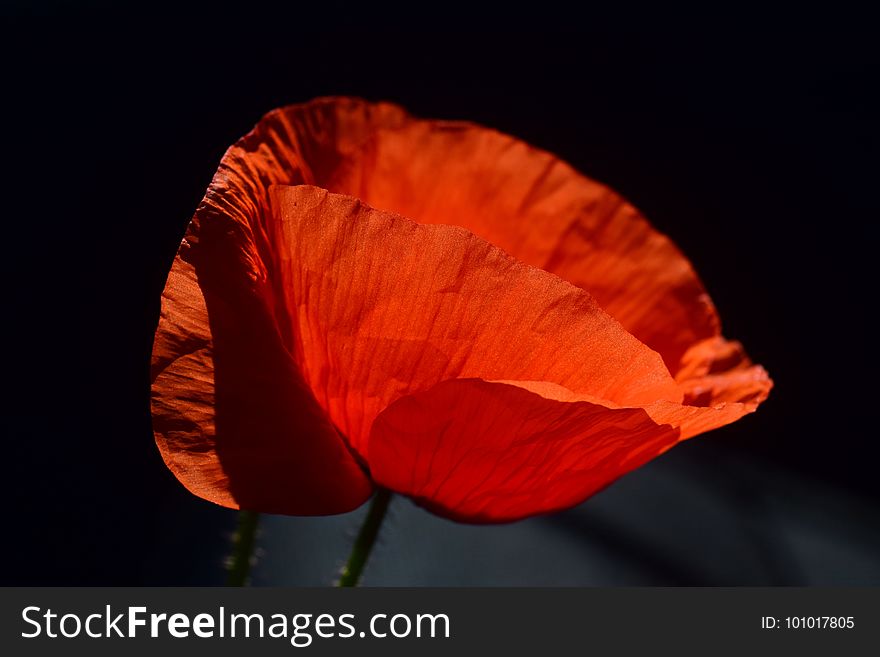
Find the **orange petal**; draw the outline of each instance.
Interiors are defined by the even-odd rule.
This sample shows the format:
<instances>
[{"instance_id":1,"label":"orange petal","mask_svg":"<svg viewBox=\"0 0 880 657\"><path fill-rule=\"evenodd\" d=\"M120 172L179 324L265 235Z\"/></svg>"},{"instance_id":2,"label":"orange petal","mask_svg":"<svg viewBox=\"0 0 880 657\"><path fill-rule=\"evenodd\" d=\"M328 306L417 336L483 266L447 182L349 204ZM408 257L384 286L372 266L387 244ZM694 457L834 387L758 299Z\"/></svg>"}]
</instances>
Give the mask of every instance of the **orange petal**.
<instances>
[{"instance_id":1,"label":"orange petal","mask_svg":"<svg viewBox=\"0 0 880 657\"><path fill-rule=\"evenodd\" d=\"M371 487L332 424L343 430L361 455L371 451L370 429L379 413L398 398L430 393L445 379L474 376L519 389L488 408L504 409L511 395L530 394L539 408L585 404L580 412L631 412L684 438L734 420L763 402L772 384L762 368L752 365L737 344L720 339L715 310L685 257L616 193L580 175L551 155L494 131L469 124L414 120L394 105L333 97L273 111L226 153L169 275L154 353L154 412L157 440L169 466L192 491L221 504L294 514L327 513L353 508L369 494ZM423 222L464 226L525 262L554 272L584 290L524 265L467 232L445 225L423 226L311 188L272 187L310 183L349 193ZM587 290L628 330L662 355L677 381L673 381L658 357L600 310Z\"/></svg>"},{"instance_id":2,"label":"orange petal","mask_svg":"<svg viewBox=\"0 0 880 657\"><path fill-rule=\"evenodd\" d=\"M715 309L689 262L668 238L653 229L637 210L609 188L582 175L556 157L496 131L468 123L415 119L388 102L375 104L352 98L325 98L276 110L265 116L255 129L228 151L203 203L203 211L224 214L248 227L264 262L272 261L274 228L265 213L267 187L273 184L311 184L358 197L374 207L394 211L422 223L452 223L461 225L527 263L551 272L589 291L601 306L637 338L661 354L673 375L678 371L682 356L693 343L719 334L719 323Z\"/></svg>"},{"instance_id":3,"label":"orange petal","mask_svg":"<svg viewBox=\"0 0 880 657\"><path fill-rule=\"evenodd\" d=\"M729 424L754 411L766 397L772 383L761 366L753 366L745 369L712 378L724 381L707 397L712 403L694 403L701 400L686 399L681 403L659 400L635 406L624 406L592 396L574 392L562 386L542 381L497 381L529 390L547 399L565 402L577 402L584 401L615 409L629 407L643 408L656 423L670 425L678 431L680 440ZM761 392L756 395L750 394L756 389Z\"/></svg>"},{"instance_id":4,"label":"orange petal","mask_svg":"<svg viewBox=\"0 0 880 657\"><path fill-rule=\"evenodd\" d=\"M283 239L280 265L304 376L321 404L359 452L364 455L372 420L394 400L453 378L507 379L545 381L622 405L648 404L658 399L680 402L681 393L657 354L640 343L598 307L589 294L551 274L526 265L462 228L446 225L420 225L400 216L370 208L355 199L310 186L273 187L273 199Z\"/></svg>"},{"instance_id":5,"label":"orange petal","mask_svg":"<svg viewBox=\"0 0 880 657\"><path fill-rule=\"evenodd\" d=\"M371 486L336 431L312 397L289 351L293 343L279 279L273 273L278 256L277 228L268 210L268 187L273 184L322 181L345 162L378 127L399 124L406 114L398 107L385 103L373 104L357 99L329 98L268 113L253 130L228 150L189 228L166 284L153 356L153 412L156 440L169 467L192 492L221 505L300 515L342 512L356 507L370 494Z\"/></svg>"},{"instance_id":6,"label":"orange petal","mask_svg":"<svg viewBox=\"0 0 880 657\"><path fill-rule=\"evenodd\" d=\"M713 406L694 406L658 401L643 408L652 419L659 424L665 424L675 427L679 432L679 440L684 440L717 428L733 423L756 409L757 404L750 404L731 402L723 402Z\"/></svg>"},{"instance_id":7,"label":"orange petal","mask_svg":"<svg viewBox=\"0 0 880 657\"><path fill-rule=\"evenodd\" d=\"M571 507L668 449L679 438L677 429L654 422L643 409L615 409L587 401L565 402L547 398L518 386L470 378L441 382L431 389L401 398L384 411L374 422L368 453L372 475L379 484L410 496L437 514L468 522L503 522Z\"/></svg>"},{"instance_id":8,"label":"orange petal","mask_svg":"<svg viewBox=\"0 0 880 657\"><path fill-rule=\"evenodd\" d=\"M272 184L321 184L342 171L347 171L356 154L362 153L365 145L380 128L400 125L409 118L402 109L390 103L370 103L356 98L321 98L308 103L274 110L263 117L253 130L231 147L224 156L199 210L199 215L203 217L218 213L249 227L255 235L266 229L267 191Z\"/></svg>"},{"instance_id":9,"label":"orange petal","mask_svg":"<svg viewBox=\"0 0 880 657\"><path fill-rule=\"evenodd\" d=\"M633 206L607 187L585 177L554 156L501 133L467 123L409 120L396 126L379 127L360 153L351 153L359 162L335 173L323 184L331 190L356 195L375 207L396 211L421 223L452 223L465 227L531 265L550 271L590 292L604 310L621 322L630 333L661 354L673 374L678 368L682 355L695 342L718 334L719 324L715 309L691 265L670 240L655 230Z\"/></svg>"},{"instance_id":10,"label":"orange petal","mask_svg":"<svg viewBox=\"0 0 880 657\"><path fill-rule=\"evenodd\" d=\"M755 408L766 399L773 384L767 373L761 366L752 364L740 343L726 340L720 336L699 342L692 346L682 359L682 367L676 376L685 395L685 403L696 406L712 406L725 402L735 402L747 404Z\"/></svg>"},{"instance_id":11,"label":"orange petal","mask_svg":"<svg viewBox=\"0 0 880 657\"><path fill-rule=\"evenodd\" d=\"M161 317L154 344L152 409L155 438L167 465L191 492L223 506L299 515L339 513L358 507L369 495L373 487L305 385L295 363L283 345L270 306L265 302L263 286L253 284L251 273L235 265L253 258L252 254L234 253L242 244L225 232L200 231L196 222L174 261L162 299Z\"/></svg>"}]
</instances>

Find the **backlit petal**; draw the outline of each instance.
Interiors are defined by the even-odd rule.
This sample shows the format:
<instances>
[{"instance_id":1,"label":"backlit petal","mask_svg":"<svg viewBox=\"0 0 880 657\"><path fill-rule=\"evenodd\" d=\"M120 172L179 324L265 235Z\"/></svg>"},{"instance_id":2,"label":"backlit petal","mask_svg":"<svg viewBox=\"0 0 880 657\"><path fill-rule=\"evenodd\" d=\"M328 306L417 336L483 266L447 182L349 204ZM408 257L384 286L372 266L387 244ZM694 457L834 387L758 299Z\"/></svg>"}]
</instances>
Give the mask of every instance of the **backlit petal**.
<instances>
[{"instance_id":1,"label":"backlit petal","mask_svg":"<svg viewBox=\"0 0 880 657\"><path fill-rule=\"evenodd\" d=\"M399 399L380 415L374 424L368 452L373 477L379 484L409 496L439 515L467 522L503 522L567 508L581 502L616 479L662 453L677 441L679 432L668 425L655 423L643 409L615 409L589 401L565 402L547 398L515 385L471 379L442 382L429 390Z\"/></svg>"},{"instance_id":2,"label":"backlit petal","mask_svg":"<svg viewBox=\"0 0 880 657\"><path fill-rule=\"evenodd\" d=\"M157 443L169 468L194 493L222 505L298 515L336 513L354 509L368 497L373 487L304 381L291 351L294 346L278 277L274 275L278 254L277 226L269 219L268 190L270 184L312 182L330 176L378 127L399 124L404 111L387 103L374 104L336 97L272 112L227 152L186 234L163 291L162 312L153 350L153 421Z\"/></svg>"},{"instance_id":3,"label":"backlit petal","mask_svg":"<svg viewBox=\"0 0 880 657\"><path fill-rule=\"evenodd\" d=\"M743 403L755 408L766 399L773 384L764 368L751 362L740 343L717 336L694 344L686 353L682 360L682 366L675 378L681 385L687 404L699 406L712 406L726 402Z\"/></svg>"},{"instance_id":4,"label":"backlit petal","mask_svg":"<svg viewBox=\"0 0 880 657\"><path fill-rule=\"evenodd\" d=\"M182 244L166 284L153 356L153 411L156 440L170 469L193 492L222 505L298 515L342 512L358 506L373 490L368 476L445 516L475 522L505 521L571 506L681 440L734 421L758 407L773 385L764 369L749 360L740 344L722 339L715 309L687 259L634 208L609 188L580 174L554 156L498 132L468 123L416 120L394 105L346 98L326 98L273 111L226 153Z\"/></svg>"},{"instance_id":5,"label":"backlit petal","mask_svg":"<svg viewBox=\"0 0 880 657\"><path fill-rule=\"evenodd\" d=\"M154 345L152 403L153 425L157 443L169 468L191 492L224 506L298 515L337 513L356 508L371 494L371 484L304 383L294 361L283 346L267 306L246 284L213 275L211 265L195 265L177 256L163 294L161 318ZM205 244L184 250L197 261Z\"/></svg>"},{"instance_id":6,"label":"backlit petal","mask_svg":"<svg viewBox=\"0 0 880 657\"><path fill-rule=\"evenodd\" d=\"M554 156L501 133L471 124L410 119L397 126L378 128L361 152L353 151L352 158L360 158L360 164L338 172L326 182L329 189L355 195L376 207L396 211L421 223L452 223L465 227L531 265L550 271L590 292L604 310L621 322L628 331L660 354L674 374L682 356L692 343L718 334L719 324L715 309L689 262L669 239L654 229L632 205L606 186L584 176Z\"/></svg>"},{"instance_id":7,"label":"backlit petal","mask_svg":"<svg viewBox=\"0 0 880 657\"><path fill-rule=\"evenodd\" d=\"M373 209L355 199L307 186L272 188L284 242L282 272L303 371L318 400L362 455L374 417L397 398L429 388L449 378L509 379L545 381L622 405L646 404L661 399L678 402L682 395L657 354L640 343L598 307L589 294L551 274L526 265L464 229L448 225L421 225L394 214Z\"/></svg>"}]
</instances>

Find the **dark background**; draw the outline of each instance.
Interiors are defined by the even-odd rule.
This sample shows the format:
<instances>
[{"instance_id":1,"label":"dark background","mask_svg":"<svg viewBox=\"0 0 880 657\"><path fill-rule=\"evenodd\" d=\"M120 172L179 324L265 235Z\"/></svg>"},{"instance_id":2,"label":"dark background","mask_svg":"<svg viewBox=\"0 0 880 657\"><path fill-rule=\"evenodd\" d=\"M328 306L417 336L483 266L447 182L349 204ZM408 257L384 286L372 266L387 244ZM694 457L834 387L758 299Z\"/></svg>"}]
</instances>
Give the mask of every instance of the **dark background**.
<instances>
[{"instance_id":1,"label":"dark background","mask_svg":"<svg viewBox=\"0 0 880 657\"><path fill-rule=\"evenodd\" d=\"M3 565L0 584L219 584L234 514L189 495L163 466L150 432L148 362L162 285L177 244L225 149L274 106L337 94L396 101L418 116L475 120L547 149L624 194L688 254L717 304L727 337L740 339L777 382L769 400L754 416L680 446L574 511L498 528L464 527L441 521L399 500L365 583L387 584L879 584L880 578L876 413L877 343L869 313L876 300L878 135L877 54L865 17L853 15L564 15L544 6L519 16L441 4L392 12L344 7L231 10L219 4L167 11L60 2L3 9L6 144L4 277L10 302L5 437ZM266 519L255 583L328 583L360 518L357 513L330 519Z\"/></svg>"}]
</instances>

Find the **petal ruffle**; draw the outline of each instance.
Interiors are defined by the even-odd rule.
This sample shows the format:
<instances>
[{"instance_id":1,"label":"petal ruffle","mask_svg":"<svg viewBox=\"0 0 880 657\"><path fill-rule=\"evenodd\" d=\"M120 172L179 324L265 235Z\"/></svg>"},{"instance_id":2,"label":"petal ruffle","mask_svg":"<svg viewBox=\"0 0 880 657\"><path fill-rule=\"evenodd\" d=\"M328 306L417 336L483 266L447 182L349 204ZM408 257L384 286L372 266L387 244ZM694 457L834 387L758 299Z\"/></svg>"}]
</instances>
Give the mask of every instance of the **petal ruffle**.
<instances>
[{"instance_id":1,"label":"petal ruffle","mask_svg":"<svg viewBox=\"0 0 880 657\"><path fill-rule=\"evenodd\" d=\"M356 450L363 455L374 418L397 398L430 388L446 379L469 378L549 381L572 391L624 405L646 404L659 399L681 402L681 393L659 357L608 316L586 292L547 272L528 266L462 228L448 225L421 225L395 214L372 209L354 198L332 194L318 187L273 187L273 200L282 240L280 269L297 343L297 353L305 377L319 401Z\"/></svg>"},{"instance_id":2,"label":"petal ruffle","mask_svg":"<svg viewBox=\"0 0 880 657\"><path fill-rule=\"evenodd\" d=\"M382 413L374 423L368 451L372 477L378 484L408 495L433 512L459 521L484 523L512 521L535 514L552 512L578 504L626 473L650 461L678 441L678 430L653 421L643 409L611 408L595 402L583 401L567 402L550 399L513 384L470 379L442 382L430 389L398 400Z\"/></svg>"},{"instance_id":3,"label":"petal ruffle","mask_svg":"<svg viewBox=\"0 0 880 657\"><path fill-rule=\"evenodd\" d=\"M676 376L684 393L685 403L696 406L711 406L727 402L744 403L753 409L766 399L773 385L772 381L764 368L751 362L740 343L717 336L697 343L688 350L682 359L682 367Z\"/></svg>"},{"instance_id":4,"label":"petal ruffle","mask_svg":"<svg viewBox=\"0 0 880 657\"><path fill-rule=\"evenodd\" d=\"M760 402L764 399L772 384L763 369L758 365L732 373L727 373L713 377L728 383L718 383L715 394L729 398L725 401L698 404L686 398L681 404L661 399L645 404L622 406L613 402L580 393L576 393L564 387L544 381L531 381L515 380L498 382L523 388L546 398L563 402L579 402L584 401L602 405L611 409L638 407L644 409L656 423L670 425L678 431L681 440L730 424L747 414L755 411ZM761 388L760 396L748 394L755 388Z\"/></svg>"}]
</instances>

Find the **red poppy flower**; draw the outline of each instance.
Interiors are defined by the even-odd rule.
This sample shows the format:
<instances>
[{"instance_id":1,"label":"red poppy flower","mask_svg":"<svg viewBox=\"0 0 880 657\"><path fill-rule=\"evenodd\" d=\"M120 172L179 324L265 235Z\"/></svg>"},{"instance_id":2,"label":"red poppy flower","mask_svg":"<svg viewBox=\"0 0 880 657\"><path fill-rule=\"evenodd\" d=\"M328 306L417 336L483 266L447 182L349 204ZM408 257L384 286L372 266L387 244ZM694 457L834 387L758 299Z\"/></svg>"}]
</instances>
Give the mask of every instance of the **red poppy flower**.
<instances>
[{"instance_id":1,"label":"red poppy flower","mask_svg":"<svg viewBox=\"0 0 880 657\"><path fill-rule=\"evenodd\" d=\"M687 259L625 200L548 153L490 129L468 123L418 120L391 104L332 97L273 111L227 152L186 233L167 279L153 355L153 413L156 441L169 468L194 494L228 507L295 515L328 514L351 510L366 500L376 484L410 497L436 513L462 521L501 522L570 507L684 439L731 422L756 409L773 386L764 369L751 363L739 345L722 339L715 309Z\"/></svg>"}]
</instances>

